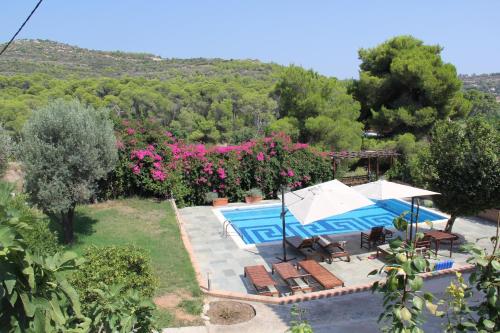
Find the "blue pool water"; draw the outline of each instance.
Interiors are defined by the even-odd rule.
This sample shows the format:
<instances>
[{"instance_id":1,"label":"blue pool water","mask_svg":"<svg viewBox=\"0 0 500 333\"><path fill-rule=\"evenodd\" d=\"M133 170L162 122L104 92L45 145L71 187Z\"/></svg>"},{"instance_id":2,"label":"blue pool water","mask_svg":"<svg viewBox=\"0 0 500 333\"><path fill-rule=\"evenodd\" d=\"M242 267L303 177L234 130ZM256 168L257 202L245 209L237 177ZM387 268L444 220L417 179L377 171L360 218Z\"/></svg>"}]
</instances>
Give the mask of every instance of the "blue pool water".
<instances>
[{"instance_id":1,"label":"blue pool water","mask_svg":"<svg viewBox=\"0 0 500 333\"><path fill-rule=\"evenodd\" d=\"M376 204L324 219L308 225L301 225L289 211L286 215L286 236L293 236L310 237L316 235L351 233L368 230L372 227L382 225L392 229L393 218L411 210L410 205L399 200L391 199L389 200L376 201ZM281 209L281 203L253 208L244 208L222 209L221 212L225 219L229 220L239 232L246 244L255 244L276 241L282 239L282 225L280 217ZM419 214L419 222L426 221L433 221L446 219L446 217L421 208Z\"/></svg>"}]
</instances>

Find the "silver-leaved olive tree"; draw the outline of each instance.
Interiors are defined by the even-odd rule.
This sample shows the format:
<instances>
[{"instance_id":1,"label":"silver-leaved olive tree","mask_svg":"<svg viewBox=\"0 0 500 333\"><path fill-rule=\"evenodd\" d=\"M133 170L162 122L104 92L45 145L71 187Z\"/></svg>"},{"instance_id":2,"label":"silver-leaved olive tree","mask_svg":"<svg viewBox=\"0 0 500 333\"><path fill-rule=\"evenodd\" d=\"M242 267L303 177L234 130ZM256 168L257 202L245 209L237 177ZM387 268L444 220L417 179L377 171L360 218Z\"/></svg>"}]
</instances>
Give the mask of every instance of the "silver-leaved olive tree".
<instances>
[{"instance_id":1,"label":"silver-leaved olive tree","mask_svg":"<svg viewBox=\"0 0 500 333\"><path fill-rule=\"evenodd\" d=\"M26 170L25 188L32 202L36 204L48 214L58 217L62 225L65 243L72 243L74 239L73 230L73 219L76 205L87 202L94 194L99 180L104 178L114 167L117 161L116 141L113 130L113 124L109 119L107 110L88 107L77 101L56 100L44 107L35 111L23 128L23 137L20 156Z\"/></svg>"}]
</instances>

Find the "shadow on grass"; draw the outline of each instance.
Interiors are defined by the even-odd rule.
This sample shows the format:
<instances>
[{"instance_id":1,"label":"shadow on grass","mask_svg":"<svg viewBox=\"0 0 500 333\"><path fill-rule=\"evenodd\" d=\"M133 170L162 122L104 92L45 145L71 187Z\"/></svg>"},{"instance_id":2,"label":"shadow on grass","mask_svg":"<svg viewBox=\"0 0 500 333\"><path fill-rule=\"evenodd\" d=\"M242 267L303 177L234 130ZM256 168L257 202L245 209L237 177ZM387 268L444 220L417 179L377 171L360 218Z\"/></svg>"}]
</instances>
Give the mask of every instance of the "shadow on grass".
<instances>
[{"instance_id":1,"label":"shadow on grass","mask_svg":"<svg viewBox=\"0 0 500 333\"><path fill-rule=\"evenodd\" d=\"M74 217L74 245L79 243L79 235L87 236L92 235L95 231L94 225L99 221L81 212L77 211ZM50 229L57 232L58 238L60 244L64 244L63 231L60 219L55 216L50 216Z\"/></svg>"}]
</instances>

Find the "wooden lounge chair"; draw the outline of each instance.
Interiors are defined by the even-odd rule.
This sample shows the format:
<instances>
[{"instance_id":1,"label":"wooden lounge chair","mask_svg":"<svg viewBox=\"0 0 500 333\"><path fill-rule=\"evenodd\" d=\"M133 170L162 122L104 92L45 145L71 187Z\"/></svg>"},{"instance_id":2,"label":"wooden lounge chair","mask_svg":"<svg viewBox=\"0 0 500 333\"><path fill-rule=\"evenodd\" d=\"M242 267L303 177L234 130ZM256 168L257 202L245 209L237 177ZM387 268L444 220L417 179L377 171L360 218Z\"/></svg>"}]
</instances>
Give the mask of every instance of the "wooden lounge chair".
<instances>
[{"instance_id":1,"label":"wooden lounge chair","mask_svg":"<svg viewBox=\"0 0 500 333\"><path fill-rule=\"evenodd\" d=\"M373 247L384 244L386 240L386 235L391 237L392 233L392 232L388 230L384 230L384 226L374 226L376 227L372 227L370 233L368 234L361 232L360 239L361 239L360 246L362 248L367 248L369 251Z\"/></svg>"},{"instance_id":2,"label":"wooden lounge chair","mask_svg":"<svg viewBox=\"0 0 500 333\"><path fill-rule=\"evenodd\" d=\"M297 292L304 292L312 291L313 288L309 285L305 279L307 277L311 275L307 274L303 274L293 265L289 262L284 262L280 263L272 264L272 272L274 273L276 272L280 277L289 287L294 295Z\"/></svg>"},{"instance_id":3,"label":"wooden lounge chair","mask_svg":"<svg viewBox=\"0 0 500 333\"><path fill-rule=\"evenodd\" d=\"M306 260L298 263L298 266L305 270L308 273L325 289L331 289L337 287L344 286L344 282L314 260Z\"/></svg>"},{"instance_id":4,"label":"wooden lounge chair","mask_svg":"<svg viewBox=\"0 0 500 333\"><path fill-rule=\"evenodd\" d=\"M332 263L333 258L341 258L345 257L347 262L350 262L350 257L349 253L340 242L334 241L330 235L323 235L318 237L317 243L326 253L327 262Z\"/></svg>"},{"instance_id":5,"label":"wooden lounge chair","mask_svg":"<svg viewBox=\"0 0 500 333\"><path fill-rule=\"evenodd\" d=\"M307 259L319 259L320 261L324 261L324 256L313 247L317 240L317 237L305 238L298 236L292 237L286 237L286 243L293 248L299 252Z\"/></svg>"},{"instance_id":6,"label":"wooden lounge chair","mask_svg":"<svg viewBox=\"0 0 500 333\"><path fill-rule=\"evenodd\" d=\"M256 290L258 294L268 296L280 295L276 287L276 283L268 272L263 265L256 265L254 266L246 266L244 269L244 276L248 278Z\"/></svg>"}]
</instances>

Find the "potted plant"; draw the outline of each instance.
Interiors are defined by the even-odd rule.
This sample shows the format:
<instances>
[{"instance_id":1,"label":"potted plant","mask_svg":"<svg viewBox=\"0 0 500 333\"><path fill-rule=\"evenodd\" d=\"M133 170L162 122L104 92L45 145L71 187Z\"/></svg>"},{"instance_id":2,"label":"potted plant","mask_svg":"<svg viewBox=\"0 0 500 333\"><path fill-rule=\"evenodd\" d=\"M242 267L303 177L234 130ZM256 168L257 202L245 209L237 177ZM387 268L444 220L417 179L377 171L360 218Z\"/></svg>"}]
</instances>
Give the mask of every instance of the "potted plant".
<instances>
[{"instance_id":1,"label":"potted plant","mask_svg":"<svg viewBox=\"0 0 500 333\"><path fill-rule=\"evenodd\" d=\"M263 197L262 192L260 189L256 188L252 188L246 192L245 201L247 203L254 203L259 202L261 201Z\"/></svg>"},{"instance_id":2,"label":"potted plant","mask_svg":"<svg viewBox=\"0 0 500 333\"><path fill-rule=\"evenodd\" d=\"M214 192L207 192L205 195L205 199L206 203L212 204L214 207L227 205L228 203L228 198L226 197L219 198L218 193Z\"/></svg>"}]
</instances>

